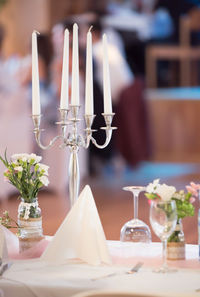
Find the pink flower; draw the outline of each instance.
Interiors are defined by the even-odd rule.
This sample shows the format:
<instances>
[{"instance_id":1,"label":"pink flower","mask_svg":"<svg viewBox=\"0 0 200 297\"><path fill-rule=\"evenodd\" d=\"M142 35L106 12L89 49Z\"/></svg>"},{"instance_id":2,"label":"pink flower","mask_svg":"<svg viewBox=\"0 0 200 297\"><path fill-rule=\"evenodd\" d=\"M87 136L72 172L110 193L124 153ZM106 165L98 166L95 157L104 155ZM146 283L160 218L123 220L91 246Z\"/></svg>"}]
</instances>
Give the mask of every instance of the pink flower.
<instances>
[{"instance_id":1,"label":"pink flower","mask_svg":"<svg viewBox=\"0 0 200 297\"><path fill-rule=\"evenodd\" d=\"M194 182L190 182L191 187L195 189L196 190L200 190L200 184L195 184Z\"/></svg>"},{"instance_id":2,"label":"pink flower","mask_svg":"<svg viewBox=\"0 0 200 297\"><path fill-rule=\"evenodd\" d=\"M190 185L188 186L186 186L186 188L188 191L189 192L195 197L198 197L198 193L200 189L200 184L195 184L194 182L190 182Z\"/></svg>"},{"instance_id":3,"label":"pink flower","mask_svg":"<svg viewBox=\"0 0 200 297\"><path fill-rule=\"evenodd\" d=\"M187 191L191 193L193 196L198 197L198 191L194 188L193 187L188 185L189 186L186 186Z\"/></svg>"},{"instance_id":4,"label":"pink flower","mask_svg":"<svg viewBox=\"0 0 200 297\"><path fill-rule=\"evenodd\" d=\"M195 197L191 197L189 200L190 203L194 203L195 201Z\"/></svg>"}]
</instances>

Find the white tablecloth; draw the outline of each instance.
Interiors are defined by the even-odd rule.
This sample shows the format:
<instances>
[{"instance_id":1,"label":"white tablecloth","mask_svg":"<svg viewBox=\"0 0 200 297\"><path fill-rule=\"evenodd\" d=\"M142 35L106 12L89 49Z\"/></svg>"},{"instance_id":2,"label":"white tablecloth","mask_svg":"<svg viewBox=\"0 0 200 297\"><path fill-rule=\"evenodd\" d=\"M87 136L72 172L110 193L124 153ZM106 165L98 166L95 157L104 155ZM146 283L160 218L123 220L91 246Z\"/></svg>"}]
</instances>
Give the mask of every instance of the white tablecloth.
<instances>
[{"instance_id":1,"label":"white tablecloth","mask_svg":"<svg viewBox=\"0 0 200 297\"><path fill-rule=\"evenodd\" d=\"M10 269L6 271L0 281L0 287L2 296L9 297L30 297L34 296L49 297L53 296L62 297L72 296L80 292L95 290L105 290L137 293L158 296L200 296L200 292L196 291L200 286L200 266L198 260L198 246L190 245L186 245L186 260L178 262L191 268L178 268L177 272L165 274L159 274L152 272L152 268L161 264L161 243L143 244L130 244L111 241L108 242L110 251L113 257L114 264L110 266L100 265L102 266L91 266L79 261L71 261L62 265L49 265L36 259L30 260L22 260L14 262ZM139 272L131 275L124 273L128 270L141 259L144 263ZM116 276L99 279L94 281L92 278L99 277L113 272L117 272ZM181 266L177 262L170 261L175 266ZM121 265L127 261L128 265ZM154 260L150 263L149 259Z\"/></svg>"}]
</instances>

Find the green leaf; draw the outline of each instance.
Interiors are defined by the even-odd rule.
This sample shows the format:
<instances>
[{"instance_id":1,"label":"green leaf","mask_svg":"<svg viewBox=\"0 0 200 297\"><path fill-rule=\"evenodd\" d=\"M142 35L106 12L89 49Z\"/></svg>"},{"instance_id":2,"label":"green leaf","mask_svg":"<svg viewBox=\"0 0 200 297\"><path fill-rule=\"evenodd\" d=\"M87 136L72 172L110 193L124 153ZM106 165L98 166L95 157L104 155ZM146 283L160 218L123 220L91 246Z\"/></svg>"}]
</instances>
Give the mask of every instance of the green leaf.
<instances>
[{"instance_id":1,"label":"green leaf","mask_svg":"<svg viewBox=\"0 0 200 297\"><path fill-rule=\"evenodd\" d=\"M183 218L187 216L193 216L194 214L194 206L188 201L184 201L176 199L172 199L175 200L177 209L178 219Z\"/></svg>"},{"instance_id":2,"label":"green leaf","mask_svg":"<svg viewBox=\"0 0 200 297\"><path fill-rule=\"evenodd\" d=\"M158 195L157 194L149 193L145 193L145 195L148 199L152 200L158 198Z\"/></svg>"}]
</instances>

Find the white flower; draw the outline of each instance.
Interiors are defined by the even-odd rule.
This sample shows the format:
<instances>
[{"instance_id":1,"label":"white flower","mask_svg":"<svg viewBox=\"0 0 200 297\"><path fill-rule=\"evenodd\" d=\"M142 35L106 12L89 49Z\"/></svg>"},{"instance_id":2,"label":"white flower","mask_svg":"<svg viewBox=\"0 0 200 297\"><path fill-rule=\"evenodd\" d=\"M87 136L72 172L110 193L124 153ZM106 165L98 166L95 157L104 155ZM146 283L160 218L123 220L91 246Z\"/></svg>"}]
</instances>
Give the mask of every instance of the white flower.
<instances>
[{"instance_id":1,"label":"white flower","mask_svg":"<svg viewBox=\"0 0 200 297\"><path fill-rule=\"evenodd\" d=\"M19 160L25 161L24 162L28 160L29 155L26 153L22 153L20 154L13 154L11 157L12 161L15 163Z\"/></svg>"},{"instance_id":2,"label":"white flower","mask_svg":"<svg viewBox=\"0 0 200 297\"><path fill-rule=\"evenodd\" d=\"M185 197L185 194L183 190L180 191L175 193L174 192L173 198L175 198L179 200L184 201Z\"/></svg>"},{"instance_id":3,"label":"white flower","mask_svg":"<svg viewBox=\"0 0 200 297\"><path fill-rule=\"evenodd\" d=\"M22 172L23 171L23 167L21 166L16 166L13 168L17 171Z\"/></svg>"},{"instance_id":4,"label":"white flower","mask_svg":"<svg viewBox=\"0 0 200 297\"><path fill-rule=\"evenodd\" d=\"M46 164L39 163L38 166L39 166L38 169L40 171L44 170L44 175L48 175L48 172L49 166L45 165Z\"/></svg>"},{"instance_id":5,"label":"white flower","mask_svg":"<svg viewBox=\"0 0 200 297\"><path fill-rule=\"evenodd\" d=\"M176 191L176 188L172 186L169 186L165 184L161 184L163 185L159 185L157 188L156 192L161 198L161 200L165 201L169 201L173 196Z\"/></svg>"},{"instance_id":6,"label":"white flower","mask_svg":"<svg viewBox=\"0 0 200 297\"><path fill-rule=\"evenodd\" d=\"M11 156L11 160L15 163L19 160L22 160L23 162L27 162L25 161L30 162L32 160L36 161L35 162L35 163L39 163L40 162L42 158L41 156L37 156L37 155L33 153L29 154L25 153L20 153L22 154L15 154Z\"/></svg>"},{"instance_id":7,"label":"white flower","mask_svg":"<svg viewBox=\"0 0 200 297\"><path fill-rule=\"evenodd\" d=\"M160 179L157 179L152 182L154 183L150 183L146 188L146 192L151 193L156 193L157 191L156 190L159 185L159 183Z\"/></svg>"},{"instance_id":8,"label":"white flower","mask_svg":"<svg viewBox=\"0 0 200 297\"><path fill-rule=\"evenodd\" d=\"M46 177L48 176L42 176L40 177L39 178L40 182L45 186L48 186L49 182L48 178Z\"/></svg>"},{"instance_id":9,"label":"white flower","mask_svg":"<svg viewBox=\"0 0 200 297\"><path fill-rule=\"evenodd\" d=\"M35 155L37 154L31 153L32 154L28 155L28 161L29 163L32 159L33 161L34 159L35 163L39 163L41 161L42 157L40 156Z\"/></svg>"}]
</instances>

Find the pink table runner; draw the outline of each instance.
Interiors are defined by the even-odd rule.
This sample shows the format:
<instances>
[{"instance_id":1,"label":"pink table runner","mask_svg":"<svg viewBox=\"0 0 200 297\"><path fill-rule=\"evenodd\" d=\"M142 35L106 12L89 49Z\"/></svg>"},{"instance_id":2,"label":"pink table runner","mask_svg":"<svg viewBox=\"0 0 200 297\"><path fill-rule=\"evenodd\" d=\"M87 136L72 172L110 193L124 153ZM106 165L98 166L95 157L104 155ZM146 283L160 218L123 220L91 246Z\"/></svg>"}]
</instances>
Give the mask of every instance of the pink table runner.
<instances>
[{"instance_id":1,"label":"pink table runner","mask_svg":"<svg viewBox=\"0 0 200 297\"><path fill-rule=\"evenodd\" d=\"M109 250L113 260L113 264L118 265L131 265L140 260L140 261L144 262L144 266L160 266L162 262L162 247L161 243L153 243L149 244L141 243L131 243L127 242L123 243L119 241L107 241ZM27 259L36 258L40 257L46 248L52 237L47 236L34 247L22 253L19 253L19 247L18 238L11 232L5 228L3 228L5 233L8 250L9 257L12 259ZM181 268L200 269L200 262L198 256L198 245L186 245L186 260L168 261L168 265L171 266Z\"/></svg>"}]
</instances>

